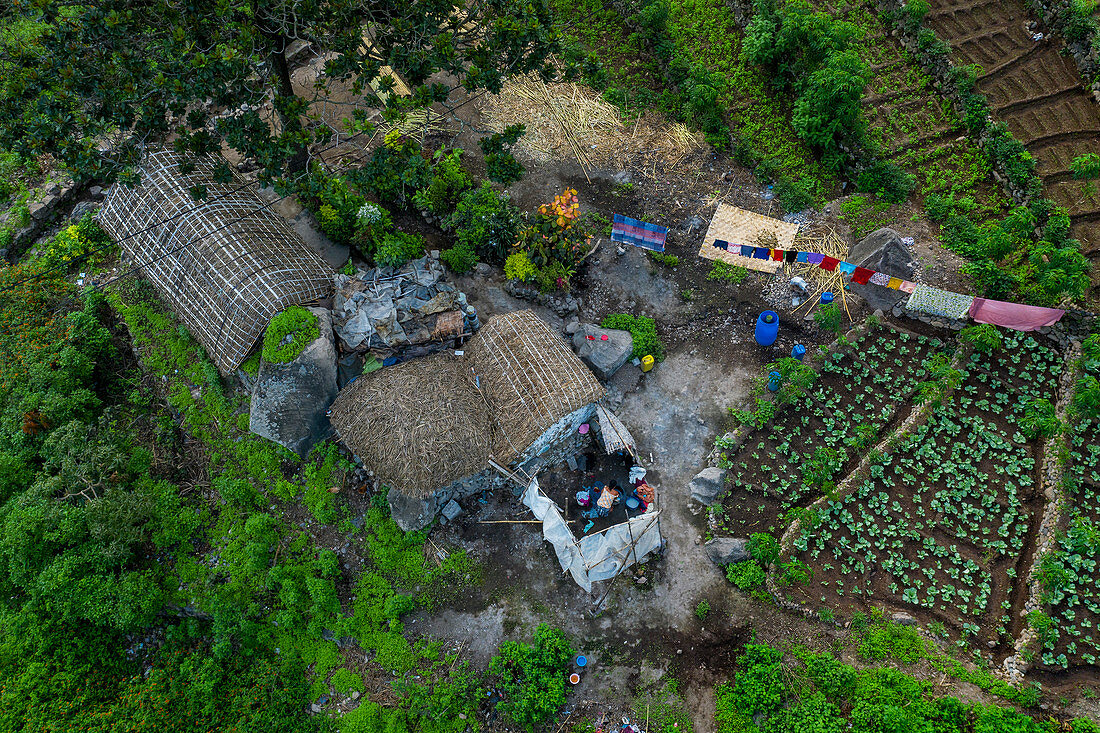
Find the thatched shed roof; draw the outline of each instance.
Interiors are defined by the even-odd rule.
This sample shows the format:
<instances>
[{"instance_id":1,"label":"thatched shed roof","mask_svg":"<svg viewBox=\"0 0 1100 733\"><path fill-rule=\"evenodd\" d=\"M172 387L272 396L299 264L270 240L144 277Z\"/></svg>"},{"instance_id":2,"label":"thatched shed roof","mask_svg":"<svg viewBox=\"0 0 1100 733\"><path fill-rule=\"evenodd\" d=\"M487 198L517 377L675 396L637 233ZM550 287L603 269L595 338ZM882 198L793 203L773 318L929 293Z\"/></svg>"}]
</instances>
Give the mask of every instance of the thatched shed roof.
<instances>
[{"instance_id":1,"label":"thatched shed roof","mask_svg":"<svg viewBox=\"0 0 1100 733\"><path fill-rule=\"evenodd\" d=\"M462 356L445 353L417 359L363 375L344 388L331 408L330 419L340 438L382 482L409 495L426 496L441 487L485 469L490 455L505 466L513 461L542 434L564 416L601 398L604 389L560 337L529 310L490 318L478 334L469 341Z\"/></svg>"},{"instance_id":2,"label":"thatched shed roof","mask_svg":"<svg viewBox=\"0 0 1100 733\"><path fill-rule=\"evenodd\" d=\"M240 365L263 333L271 317L291 305L313 302L332 293L334 271L300 239L284 218L266 209L254 188L237 178L227 184L214 182L215 159L203 159L187 174L180 170L180 157L171 150L148 154L142 166L141 182L136 188L114 185L98 218L101 225L116 240L182 320L224 374ZM189 192L195 186L206 186L207 198L197 203Z\"/></svg>"}]
</instances>

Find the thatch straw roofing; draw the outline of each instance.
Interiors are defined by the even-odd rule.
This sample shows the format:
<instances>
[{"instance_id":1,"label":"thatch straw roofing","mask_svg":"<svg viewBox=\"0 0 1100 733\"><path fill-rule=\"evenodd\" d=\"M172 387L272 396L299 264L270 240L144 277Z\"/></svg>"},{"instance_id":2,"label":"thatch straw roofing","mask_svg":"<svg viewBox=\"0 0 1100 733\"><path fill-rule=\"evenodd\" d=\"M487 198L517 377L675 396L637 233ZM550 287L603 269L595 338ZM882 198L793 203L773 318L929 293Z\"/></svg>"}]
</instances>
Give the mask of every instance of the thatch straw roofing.
<instances>
[{"instance_id":1,"label":"thatch straw roofing","mask_svg":"<svg viewBox=\"0 0 1100 733\"><path fill-rule=\"evenodd\" d=\"M464 355L439 354L386 368L359 377L343 390L331 408L330 419L340 438L382 482L409 495L426 496L441 487L485 469L490 456L507 466L559 419L603 396L603 387L556 333L529 310L491 318L466 346Z\"/></svg>"},{"instance_id":2,"label":"thatch straw roofing","mask_svg":"<svg viewBox=\"0 0 1100 733\"><path fill-rule=\"evenodd\" d=\"M99 215L99 222L136 263L193 334L223 373L229 373L243 362L273 316L290 305L308 303L331 294L333 270L307 246L282 217L266 209L255 190L236 178L227 184L214 182L214 159L200 160L190 174L180 171L180 157L170 150L148 154L143 164L141 184L132 188L115 185ZM207 188L207 199L196 203L189 191L199 185Z\"/></svg>"}]
</instances>

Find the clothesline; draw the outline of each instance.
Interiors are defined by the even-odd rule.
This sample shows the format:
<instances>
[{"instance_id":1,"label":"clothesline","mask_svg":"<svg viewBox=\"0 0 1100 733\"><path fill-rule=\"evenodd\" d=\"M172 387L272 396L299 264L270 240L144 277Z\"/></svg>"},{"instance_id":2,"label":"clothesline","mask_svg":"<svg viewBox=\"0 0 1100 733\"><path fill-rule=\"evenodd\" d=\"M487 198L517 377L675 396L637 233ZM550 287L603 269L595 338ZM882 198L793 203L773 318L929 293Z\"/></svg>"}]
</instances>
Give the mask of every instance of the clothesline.
<instances>
[{"instance_id":1,"label":"clothesline","mask_svg":"<svg viewBox=\"0 0 1100 733\"><path fill-rule=\"evenodd\" d=\"M968 317L976 322L990 324L1021 331L1033 331L1058 322L1064 314L1064 310L974 297L916 283L858 266L820 253L732 244L723 240L714 240L713 247L732 253L737 248L736 253L743 257L789 263L804 263L818 266L827 271L838 271L850 277L850 281L860 285L873 284L909 294L907 309L960 321Z\"/></svg>"}]
</instances>

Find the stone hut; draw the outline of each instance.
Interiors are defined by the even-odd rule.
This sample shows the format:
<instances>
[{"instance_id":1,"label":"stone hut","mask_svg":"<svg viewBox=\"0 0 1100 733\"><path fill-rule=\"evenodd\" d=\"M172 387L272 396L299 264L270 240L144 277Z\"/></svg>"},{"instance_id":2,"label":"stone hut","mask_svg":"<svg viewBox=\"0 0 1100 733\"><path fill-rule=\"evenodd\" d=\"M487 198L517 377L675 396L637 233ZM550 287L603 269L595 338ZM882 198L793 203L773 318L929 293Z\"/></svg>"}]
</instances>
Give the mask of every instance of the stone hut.
<instances>
[{"instance_id":1,"label":"stone hut","mask_svg":"<svg viewBox=\"0 0 1100 733\"><path fill-rule=\"evenodd\" d=\"M114 185L98 217L100 224L120 245L127 259L138 267L201 344L222 373L229 374L245 360L273 317L290 305L309 304L332 295L334 271L312 251L286 221L261 200L255 188L236 177L227 182L216 182L217 158L206 157L187 167L176 152L166 150L148 154L142 163L139 186ZM197 201L190 192L202 186L206 197Z\"/></svg>"},{"instance_id":2,"label":"stone hut","mask_svg":"<svg viewBox=\"0 0 1100 733\"><path fill-rule=\"evenodd\" d=\"M605 389L559 335L529 310L491 317L461 352L438 353L362 375L346 387L334 403L329 417L340 439L380 483L390 487L389 500L394 520L406 531L427 526L448 501L505 485L503 477L490 466L490 459L505 468L518 468L532 475L542 466L559 462L577 450L579 426L592 418Z\"/></svg>"}]
</instances>

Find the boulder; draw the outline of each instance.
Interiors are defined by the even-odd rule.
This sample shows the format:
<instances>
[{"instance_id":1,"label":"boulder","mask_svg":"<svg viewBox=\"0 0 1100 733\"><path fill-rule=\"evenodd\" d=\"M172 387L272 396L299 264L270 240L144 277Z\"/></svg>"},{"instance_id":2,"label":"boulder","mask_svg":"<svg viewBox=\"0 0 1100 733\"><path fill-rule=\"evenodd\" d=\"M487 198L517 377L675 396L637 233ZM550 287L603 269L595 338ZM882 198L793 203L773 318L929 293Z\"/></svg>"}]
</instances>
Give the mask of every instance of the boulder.
<instances>
[{"instance_id":1,"label":"boulder","mask_svg":"<svg viewBox=\"0 0 1100 733\"><path fill-rule=\"evenodd\" d=\"M607 382L623 364L629 359L633 349L633 341L630 332L620 330L599 328L593 324L580 324L573 337L573 346L579 356L601 381ZM608 337L605 341L602 336Z\"/></svg>"},{"instance_id":2,"label":"boulder","mask_svg":"<svg viewBox=\"0 0 1100 733\"><path fill-rule=\"evenodd\" d=\"M697 474L689 484L691 498L706 506L713 504L722 492L727 471L714 467L709 467Z\"/></svg>"},{"instance_id":3,"label":"boulder","mask_svg":"<svg viewBox=\"0 0 1100 733\"><path fill-rule=\"evenodd\" d=\"M890 620L897 624L909 626L913 626L917 625L917 620L910 614L902 612L896 612L891 614Z\"/></svg>"},{"instance_id":4,"label":"boulder","mask_svg":"<svg viewBox=\"0 0 1100 733\"><path fill-rule=\"evenodd\" d=\"M331 434L332 430L326 413L338 394L336 353L333 335L331 314L327 309L309 308L318 318L319 337L305 347L296 359L286 364L271 364L262 360L250 404L250 429L254 434L270 439L303 457L311 447Z\"/></svg>"},{"instance_id":5,"label":"boulder","mask_svg":"<svg viewBox=\"0 0 1100 733\"><path fill-rule=\"evenodd\" d=\"M442 507L441 514L446 520L451 521L458 517L463 511L461 506L453 498Z\"/></svg>"},{"instance_id":6,"label":"boulder","mask_svg":"<svg viewBox=\"0 0 1100 733\"><path fill-rule=\"evenodd\" d=\"M718 537L704 543L704 550L710 559L716 564L723 566L752 559L747 547L748 540L743 538Z\"/></svg>"},{"instance_id":7,"label":"boulder","mask_svg":"<svg viewBox=\"0 0 1100 733\"><path fill-rule=\"evenodd\" d=\"M849 261L862 267L906 280L911 279L915 271L916 264L910 251L903 242L900 234L889 228L880 228L860 240L850 251ZM904 292L873 284L860 285L852 283L849 290L865 299L873 309L890 310L898 302L908 296Z\"/></svg>"}]
</instances>

